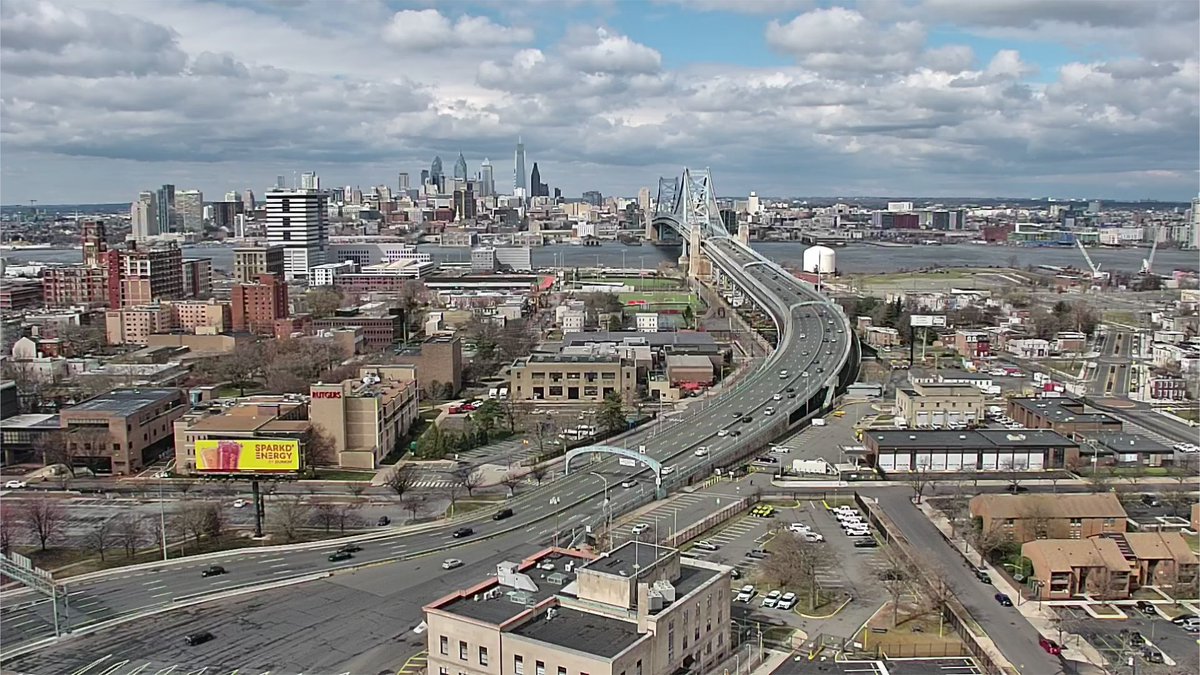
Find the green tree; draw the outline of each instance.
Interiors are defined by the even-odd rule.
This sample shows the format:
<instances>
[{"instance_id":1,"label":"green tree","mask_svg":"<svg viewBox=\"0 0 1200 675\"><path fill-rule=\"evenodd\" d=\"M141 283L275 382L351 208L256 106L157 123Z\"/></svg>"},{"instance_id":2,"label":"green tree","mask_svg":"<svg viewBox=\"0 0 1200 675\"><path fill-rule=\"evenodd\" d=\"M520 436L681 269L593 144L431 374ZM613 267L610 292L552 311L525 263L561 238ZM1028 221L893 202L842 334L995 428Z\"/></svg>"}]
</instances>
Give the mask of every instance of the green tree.
<instances>
[{"instance_id":1,"label":"green tree","mask_svg":"<svg viewBox=\"0 0 1200 675\"><path fill-rule=\"evenodd\" d=\"M623 323L620 315L614 314L609 316L607 328L610 332L617 332L623 330Z\"/></svg>"},{"instance_id":2,"label":"green tree","mask_svg":"<svg viewBox=\"0 0 1200 675\"><path fill-rule=\"evenodd\" d=\"M686 328L693 328L695 320L695 313L691 305L689 304L682 310L682 317Z\"/></svg>"},{"instance_id":3,"label":"green tree","mask_svg":"<svg viewBox=\"0 0 1200 675\"><path fill-rule=\"evenodd\" d=\"M610 434L616 433L624 429L627 425L625 408L620 395L616 392L609 392L604 398L597 416L597 421L606 432Z\"/></svg>"},{"instance_id":4,"label":"green tree","mask_svg":"<svg viewBox=\"0 0 1200 675\"><path fill-rule=\"evenodd\" d=\"M484 439L484 444L489 439L499 420L502 412L498 403L494 399L490 399L483 402L471 415L472 422L479 435Z\"/></svg>"}]
</instances>

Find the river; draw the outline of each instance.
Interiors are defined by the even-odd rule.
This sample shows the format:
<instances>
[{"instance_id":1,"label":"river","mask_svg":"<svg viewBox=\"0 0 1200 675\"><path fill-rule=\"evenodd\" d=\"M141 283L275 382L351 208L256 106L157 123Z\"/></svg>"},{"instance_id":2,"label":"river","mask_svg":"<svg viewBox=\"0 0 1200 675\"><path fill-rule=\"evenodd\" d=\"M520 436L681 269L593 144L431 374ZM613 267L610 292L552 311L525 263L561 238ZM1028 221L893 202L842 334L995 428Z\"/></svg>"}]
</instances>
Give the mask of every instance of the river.
<instances>
[{"instance_id":1,"label":"river","mask_svg":"<svg viewBox=\"0 0 1200 675\"><path fill-rule=\"evenodd\" d=\"M963 244L936 246L884 247L867 244L855 244L835 249L837 269L843 274L884 273L925 268L1006 266L1012 263L1019 267L1038 265L1083 268L1087 265L1078 250L1073 248L1035 248ZM596 266L656 268L663 261L675 262L680 249L608 243L600 246L553 245L533 249L532 257L535 267L592 267ZM1148 249L1089 249L1089 254L1102 270L1131 273L1139 270ZM17 249L0 253L10 265L26 262L51 263L75 263L81 260L81 251L77 249ZM1200 265L1197 252L1162 249L1157 252L1154 268L1162 274L1177 269L1196 270ZM808 245L795 242L757 242L752 247L771 259L781 263L794 262L798 265ZM232 247L202 246L184 246L184 257L211 258L216 269L231 273L233 261ZM420 245L419 250L430 253L435 261L470 262L470 249Z\"/></svg>"}]
</instances>

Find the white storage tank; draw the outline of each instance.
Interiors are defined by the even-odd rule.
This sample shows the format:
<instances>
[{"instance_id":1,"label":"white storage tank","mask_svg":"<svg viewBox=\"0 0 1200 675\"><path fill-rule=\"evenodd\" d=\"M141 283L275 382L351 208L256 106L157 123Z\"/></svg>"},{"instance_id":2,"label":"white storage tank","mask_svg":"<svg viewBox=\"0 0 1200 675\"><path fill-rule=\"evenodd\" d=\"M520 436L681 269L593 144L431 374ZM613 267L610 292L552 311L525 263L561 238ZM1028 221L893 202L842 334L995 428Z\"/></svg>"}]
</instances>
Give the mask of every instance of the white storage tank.
<instances>
[{"instance_id":1,"label":"white storage tank","mask_svg":"<svg viewBox=\"0 0 1200 675\"><path fill-rule=\"evenodd\" d=\"M836 255L833 249L823 246L814 246L805 250L803 254L803 269L805 272L822 274L834 274L836 267Z\"/></svg>"}]
</instances>

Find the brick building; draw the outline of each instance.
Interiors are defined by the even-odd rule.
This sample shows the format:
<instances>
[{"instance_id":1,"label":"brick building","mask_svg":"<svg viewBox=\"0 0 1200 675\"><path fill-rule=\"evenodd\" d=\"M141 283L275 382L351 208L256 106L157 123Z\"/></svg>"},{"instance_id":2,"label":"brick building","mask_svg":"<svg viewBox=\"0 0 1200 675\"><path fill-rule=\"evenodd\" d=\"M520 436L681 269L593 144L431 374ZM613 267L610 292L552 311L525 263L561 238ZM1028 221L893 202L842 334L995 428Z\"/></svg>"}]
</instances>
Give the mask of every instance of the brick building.
<instances>
[{"instance_id":1,"label":"brick building","mask_svg":"<svg viewBox=\"0 0 1200 675\"><path fill-rule=\"evenodd\" d=\"M0 310L7 311L20 311L41 305L44 301L44 295L43 282L39 279L7 279L0 286Z\"/></svg>"},{"instance_id":2,"label":"brick building","mask_svg":"<svg viewBox=\"0 0 1200 675\"><path fill-rule=\"evenodd\" d=\"M1108 431L1119 432L1123 426L1120 420L1103 412L1090 409L1080 400L1068 398L1050 397L1048 398L1013 398L1008 400L1006 414L1016 422L1029 429L1051 429L1067 437L1094 432Z\"/></svg>"},{"instance_id":3,"label":"brick building","mask_svg":"<svg viewBox=\"0 0 1200 675\"><path fill-rule=\"evenodd\" d=\"M462 372L463 368L462 343L460 338L452 336L440 336L427 339L419 347L407 349L396 355L394 362L416 366L419 387L428 393L433 382L452 385L452 392L456 395L462 387Z\"/></svg>"},{"instance_id":4,"label":"brick building","mask_svg":"<svg viewBox=\"0 0 1200 675\"><path fill-rule=\"evenodd\" d=\"M285 270L284 253L284 246L254 246L234 248L234 278L241 283L254 283L262 274L275 274L283 278Z\"/></svg>"},{"instance_id":5,"label":"brick building","mask_svg":"<svg viewBox=\"0 0 1200 675\"><path fill-rule=\"evenodd\" d=\"M168 388L122 388L98 395L62 410L59 415L60 425L72 445L72 461L77 466L88 466L99 472L110 472L117 475L126 475L138 472L148 463L171 447L174 421L183 416L189 407L186 391L180 389Z\"/></svg>"},{"instance_id":6,"label":"brick building","mask_svg":"<svg viewBox=\"0 0 1200 675\"><path fill-rule=\"evenodd\" d=\"M1116 495L1110 492L1089 494L1029 494L1025 495L991 494L978 495L972 498L969 505L971 516L980 519L983 531L987 532L995 530L1007 534L1018 544L1037 539L1082 539L1106 533L1125 532L1127 515Z\"/></svg>"},{"instance_id":7,"label":"brick building","mask_svg":"<svg viewBox=\"0 0 1200 675\"><path fill-rule=\"evenodd\" d=\"M231 301L231 321L233 330L239 332L249 332L265 335L273 335L275 330L275 321L288 316L289 310L287 285L280 276L270 274L263 274L258 277L258 283L241 283L233 285Z\"/></svg>"}]
</instances>

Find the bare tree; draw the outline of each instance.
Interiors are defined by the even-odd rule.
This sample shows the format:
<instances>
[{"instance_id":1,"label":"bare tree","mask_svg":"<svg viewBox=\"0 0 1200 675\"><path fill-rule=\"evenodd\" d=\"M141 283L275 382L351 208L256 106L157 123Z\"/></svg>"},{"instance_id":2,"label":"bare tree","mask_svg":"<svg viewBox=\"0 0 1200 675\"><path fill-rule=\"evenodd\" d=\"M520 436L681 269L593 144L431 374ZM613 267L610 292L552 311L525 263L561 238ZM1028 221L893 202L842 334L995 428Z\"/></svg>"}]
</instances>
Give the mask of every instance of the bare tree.
<instances>
[{"instance_id":1,"label":"bare tree","mask_svg":"<svg viewBox=\"0 0 1200 675\"><path fill-rule=\"evenodd\" d=\"M399 497L402 498L415 484L418 475L416 466L411 464L397 464L386 476L383 483Z\"/></svg>"},{"instance_id":2,"label":"bare tree","mask_svg":"<svg viewBox=\"0 0 1200 675\"><path fill-rule=\"evenodd\" d=\"M1027 521L1032 530L1035 539L1044 539L1051 538L1049 527L1052 521L1053 515L1045 502L1040 499L1029 500L1026 505L1022 514L1022 519Z\"/></svg>"},{"instance_id":3,"label":"bare tree","mask_svg":"<svg viewBox=\"0 0 1200 675\"><path fill-rule=\"evenodd\" d=\"M172 516L170 523L175 532L182 537L191 539L197 549L206 530L206 514L207 508L203 502L186 502Z\"/></svg>"},{"instance_id":4,"label":"bare tree","mask_svg":"<svg viewBox=\"0 0 1200 675\"><path fill-rule=\"evenodd\" d=\"M1008 483L1008 491L1014 494L1018 492L1022 480L1026 478L1025 472L1029 469L1026 461L1016 461L1008 457L1000 463L1001 470L1005 472Z\"/></svg>"},{"instance_id":5,"label":"bare tree","mask_svg":"<svg viewBox=\"0 0 1200 675\"><path fill-rule=\"evenodd\" d=\"M510 496L515 496L515 492L522 479L521 476L513 472L508 472L501 478L500 483L508 489Z\"/></svg>"},{"instance_id":6,"label":"bare tree","mask_svg":"<svg viewBox=\"0 0 1200 675\"><path fill-rule=\"evenodd\" d=\"M34 452L41 458L43 465L48 465L56 463L61 463L71 467L73 456L68 445L65 432L61 430L55 430L50 432L37 434L34 438L33 443Z\"/></svg>"},{"instance_id":7,"label":"bare tree","mask_svg":"<svg viewBox=\"0 0 1200 675\"><path fill-rule=\"evenodd\" d=\"M15 525L12 518L0 518L0 553L8 554L11 550L12 543L15 536Z\"/></svg>"},{"instance_id":8,"label":"bare tree","mask_svg":"<svg viewBox=\"0 0 1200 675\"><path fill-rule=\"evenodd\" d=\"M924 492L928 485L931 479L931 460L922 458L906 477L908 482L914 491L914 503L920 503Z\"/></svg>"},{"instance_id":9,"label":"bare tree","mask_svg":"<svg viewBox=\"0 0 1200 675\"><path fill-rule=\"evenodd\" d=\"M127 558L132 558L143 539L144 532L140 521L127 514L123 514L113 519L115 539L124 550Z\"/></svg>"},{"instance_id":10,"label":"bare tree","mask_svg":"<svg viewBox=\"0 0 1200 675\"><path fill-rule=\"evenodd\" d=\"M304 468L309 475L315 475L317 467L335 465L337 461L336 444L332 436L320 427L314 426L310 431L305 441L303 458Z\"/></svg>"},{"instance_id":11,"label":"bare tree","mask_svg":"<svg viewBox=\"0 0 1200 675\"><path fill-rule=\"evenodd\" d=\"M349 504L339 503L335 505L334 512L335 520L340 532L344 534L348 527L353 527L359 524L359 519L356 513L358 508L358 504Z\"/></svg>"},{"instance_id":12,"label":"bare tree","mask_svg":"<svg viewBox=\"0 0 1200 675\"><path fill-rule=\"evenodd\" d=\"M973 529L968 538L971 545L976 551L980 557L980 566L993 554L1011 544L1011 536L994 526L987 529L981 528Z\"/></svg>"},{"instance_id":13,"label":"bare tree","mask_svg":"<svg viewBox=\"0 0 1200 675\"><path fill-rule=\"evenodd\" d=\"M115 542L117 535L114 525L111 519L105 519L89 529L84 538L84 542L86 549L94 552L99 555L101 562L105 561L106 552L112 547Z\"/></svg>"},{"instance_id":14,"label":"bare tree","mask_svg":"<svg viewBox=\"0 0 1200 675\"><path fill-rule=\"evenodd\" d=\"M275 529L284 537L287 542L294 542L298 537L301 529L308 522L311 508L299 495L293 495L276 502L270 513L269 519Z\"/></svg>"},{"instance_id":15,"label":"bare tree","mask_svg":"<svg viewBox=\"0 0 1200 675\"><path fill-rule=\"evenodd\" d=\"M16 517L19 521L32 536L38 540L41 550L45 551L49 542L58 538L62 533L66 520L66 514L63 508L57 501L43 497L21 501Z\"/></svg>"},{"instance_id":16,"label":"bare tree","mask_svg":"<svg viewBox=\"0 0 1200 675\"><path fill-rule=\"evenodd\" d=\"M346 488L354 501L359 500L364 493L367 487L367 483L357 482L351 482L346 484Z\"/></svg>"},{"instance_id":17,"label":"bare tree","mask_svg":"<svg viewBox=\"0 0 1200 675\"><path fill-rule=\"evenodd\" d=\"M543 462L537 462L531 466L528 475L534 479L538 486L541 485L549 470L549 468L547 464Z\"/></svg>"},{"instance_id":18,"label":"bare tree","mask_svg":"<svg viewBox=\"0 0 1200 675\"><path fill-rule=\"evenodd\" d=\"M776 544L772 555L765 560L760 571L763 578L779 586L796 586L808 588L809 610L817 608L820 589L817 571L836 565L832 555L827 548L818 544L804 541L789 532L780 532L775 540Z\"/></svg>"},{"instance_id":19,"label":"bare tree","mask_svg":"<svg viewBox=\"0 0 1200 675\"><path fill-rule=\"evenodd\" d=\"M70 429L67 438L68 443L73 446L73 458L76 464L85 464L89 470L94 471L102 458L107 458L108 467L111 468L113 437L107 426L81 426ZM71 474L75 475L75 467L71 466Z\"/></svg>"},{"instance_id":20,"label":"bare tree","mask_svg":"<svg viewBox=\"0 0 1200 675\"><path fill-rule=\"evenodd\" d=\"M485 474L481 468L475 468L465 465L456 468L452 474L455 481L465 489L467 490L469 496L473 496L473 490L480 486L484 479Z\"/></svg>"},{"instance_id":21,"label":"bare tree","mask_svg":"<svg viewBox=\"0 0 1200 675\"><path fill-rule=\"evenodd\" d=\"M315 505L312 510L312 520L315 525L322 527L326 533L330 533L333 527L338 521L338 514L334 504L322 502Z\"/></svg>"},{"instance_id":22,"label":"bare tree","mask_svg":"<svg viewBox=\"0 0 1200 675\"><path fill-rule=\"evenodd\" d=\"M1096 491L1101 492L1111 491L1115 479L1115 475L1111 467L1104 465L1098 465L1087 477L1088 481Z\"/></svg>"},{"instance_id":23,"label":"bare tree","mask_svg":"<svg viewBox=\"0 0 1200 675\"><path fill-rule=\"evenodd\" d=\"M410 494L401 499L401 505L404 510L408 511L411 522L416 520L418 512L420 512L424 505L424 501L416 495Z\"/></svg>"},{"instance_id":24,"label":"bare tree","mask_svg":"<svg viewBox=\"0 0 1200 675\"><path fill-rule=\"evenodd\" d=\"M186 499L188 494L196 485L195 481L188 479L176 479L169 482L180 494L182 499Z\"/></svg>"},{"instance_id":25,"label":"bare tree","mask_svg":"<svg viewBox=\"0 0 1200 675\"><path fill-rule=\"evenodd\" d=\"M224 513L219 503L209 501L203 503L203 533L213 540L219 539L225 532L228 523Z\"/></svg>"},{"instance_id":26,"label":"bare tree","mask_svg":"<svg viewBox=\"0 0 1200 675\"><path fill-rule=\"evenodd\" d=\"M899 613L901 600L910 587L912 572L912 567L909 562L892 544L884 548L883 565L879 572L880 579L891 600L892 606L892 617L891 624L894 629L899 623Z\"/></svg>"}]
</instances>

